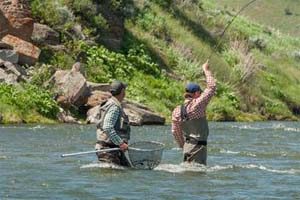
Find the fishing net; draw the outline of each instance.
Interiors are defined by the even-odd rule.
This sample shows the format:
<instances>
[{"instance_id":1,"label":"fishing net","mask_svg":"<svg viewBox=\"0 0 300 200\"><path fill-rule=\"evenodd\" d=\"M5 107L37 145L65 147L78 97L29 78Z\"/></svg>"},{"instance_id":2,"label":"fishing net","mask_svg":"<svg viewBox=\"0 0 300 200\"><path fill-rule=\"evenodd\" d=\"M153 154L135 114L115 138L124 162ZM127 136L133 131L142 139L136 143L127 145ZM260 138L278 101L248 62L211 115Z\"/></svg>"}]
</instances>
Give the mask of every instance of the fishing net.
<instances>
[{"instance_id":1,"label":"fishing net","mask_svg":"<svg viewBox=\"0 0 300 200\"><path fill-rule=\"evenodd\" d=\"M163 151L164 147L164 144L158 142L150 141L140 141L142 142L137 142L130 145L128 149L128 153L130 161L133 167L137 169L152 169L158 166L161 161Z\"/></svg>"}]
</instances>

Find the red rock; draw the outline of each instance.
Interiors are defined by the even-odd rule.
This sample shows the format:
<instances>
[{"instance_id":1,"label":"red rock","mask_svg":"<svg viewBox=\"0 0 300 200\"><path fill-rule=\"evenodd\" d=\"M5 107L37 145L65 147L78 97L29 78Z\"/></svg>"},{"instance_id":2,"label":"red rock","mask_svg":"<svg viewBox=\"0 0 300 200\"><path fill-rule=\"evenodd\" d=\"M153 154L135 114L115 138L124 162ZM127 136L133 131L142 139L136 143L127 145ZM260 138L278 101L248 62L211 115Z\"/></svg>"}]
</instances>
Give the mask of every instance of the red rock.
<instances>
[{"instance_id":1,"label":"red rock","mask_svg":"<svg viewBox=\"0 0 300 200\"><path fill-rule=\"evenodd\" d=\"M1 0L0 3L0 19L1 31L2 29L7 33L16 36L26 41L31 41L31 36L33 31L33 27L34 23L32 18L28 0ZM1 38L1 34L0 32L0 36Z\"/></svg>"},{"instance_id":2,"label":"red rock","mask_svg":"<svg viewBox=\"0 0 300 200\"><path fill-rule=\"evenodd\" d=\"M41 50L37 47L32 44L14 36L10 35L7 35L2 38L2 42L3 42L9 45L13 46L14 50L19 53L19 63L22 64L34 65L35 63L38 59L41 52Z\"/></svg>"}]
</instances>

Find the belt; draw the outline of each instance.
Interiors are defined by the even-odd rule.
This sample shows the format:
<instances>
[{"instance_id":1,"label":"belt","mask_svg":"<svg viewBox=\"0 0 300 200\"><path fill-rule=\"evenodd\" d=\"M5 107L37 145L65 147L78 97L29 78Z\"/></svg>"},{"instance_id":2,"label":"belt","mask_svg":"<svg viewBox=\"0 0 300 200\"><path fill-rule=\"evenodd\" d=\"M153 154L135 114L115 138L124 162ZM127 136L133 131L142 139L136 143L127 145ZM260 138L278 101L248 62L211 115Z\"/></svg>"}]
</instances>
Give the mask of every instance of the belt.
<instances>
[{"instance_id":1,"label":"belt","mask_svg":"<svg viewBox=\"0 0 300 200\"><path fill-rule=\"evenodd\" d=\"M207 146L207 141L198 141L194 139L188 138L186 138L186 142L189 143L198 145Z\"/></svg>"},{"instance_id":2,"label":"belt","mask_svg":"<svg viewBox=\"0 0 300 200\"><path fill-rule=\"evenodd\" d=\"M120 147L110 142L109 143L104 141L99 141L99 140L95 143L102 145L104 147L113 148Z\"/></svg>"}]
</instances>

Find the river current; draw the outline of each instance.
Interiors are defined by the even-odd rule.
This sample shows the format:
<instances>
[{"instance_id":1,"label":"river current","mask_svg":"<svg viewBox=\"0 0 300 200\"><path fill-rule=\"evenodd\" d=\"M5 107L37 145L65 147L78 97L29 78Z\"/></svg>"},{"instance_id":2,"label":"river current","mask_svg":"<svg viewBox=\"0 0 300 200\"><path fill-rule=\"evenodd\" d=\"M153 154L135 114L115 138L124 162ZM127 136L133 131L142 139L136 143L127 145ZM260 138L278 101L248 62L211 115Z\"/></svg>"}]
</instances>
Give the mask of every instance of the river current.
<instances>
[{"instance_id":1,"label":"river current","mask_svg":"<svg viewBox=\"0 0 300 200\"><path fill-rule=\"evenodd\" d=\"M63 200L88 199L168 199L172 200L181 199L294 199L300 199L300 122L267 122L245 123L231 123L209 122L210 132L208 143L208 166L203 166L186 164L182 163L182 150L178 148L171 135L170 126L152 126L132 127L131 142L138 141L158 141L164 143L165 147L160 165L153 170L135 170L98 162L94 154L73 157L61 158L60 154L93 150L95 139L95 125L0 125L0 199L58 199Z\"/></svg>"}]
</instances>

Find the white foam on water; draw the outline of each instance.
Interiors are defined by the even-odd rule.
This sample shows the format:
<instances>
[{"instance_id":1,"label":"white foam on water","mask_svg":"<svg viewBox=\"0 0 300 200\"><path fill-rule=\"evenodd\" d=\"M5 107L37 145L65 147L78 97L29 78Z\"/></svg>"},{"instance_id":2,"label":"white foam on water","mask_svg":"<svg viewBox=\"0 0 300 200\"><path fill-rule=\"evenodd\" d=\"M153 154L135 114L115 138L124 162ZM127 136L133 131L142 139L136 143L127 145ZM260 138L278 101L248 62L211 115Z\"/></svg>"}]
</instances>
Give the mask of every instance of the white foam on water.
<instances>
[{"instance_id":1,"label":"white foam on water","mask_svg":"<svg viewBox=\"0 0 300 200\"><path fill-rule=\"evenodd\" d=\"M249 164L247 165L241 165L239 166L238 164L238 167L249 169L259 169L265 171L276 173L285 174L295 174L300 173L300 170L294 169L289 169L283 170L268 168L262 165Z\"/></svg>"},{"instance_id":2,"label":"white foam on water","mask_svg":"<svg viewBox=\"0 0 300 200\"><path fill-rule=\"evenodd\" d=\"M267 129L278 130L282 130L290 132L300 132L300 128L288 127L283 124L279 123L275 124L274 124L270 126L264 127L256 127L249 125L234 125L230 126L233 128L237 128L241 130L262 130Z\"/></svg>"},{"instance_id":3,"label":"white foam on water","mask_svg":"<svg viewBox=\"0 0 300 200\"><path fill-rule=\"evenodd\" d=\"M220 165L210 166L206 166L195 163L181 163L177 165L175 164L161 164L157 166L154 170L159 171L163 171L173 173L197 172L205 172L209 173L221 171L231 169L237 168L248 169L256 169L274 173L283 174L299 174L300 170L298 169L274 169L266 167L262 165L249 164L243 165L226 165L222 166Z\"/></svg>"},{"instance_id":4,"label":"white foam on water","mask_svg":"<svg viewBox=\"0 0 300 200\"><path fill-rule=\"evenodd\" d=\"M244 130L260 130L264 128L254 127L249 125L245 125L241 126L234 125L230 127L235 128L237 128L242 130L246 129Z\"/></svg>"},{"instance_id":5,"label":"white foam on water","mask_svg":"<svg viewBox=\"0 0 300 200\"><path fill-rule=\"evenodd\" d=\"M35 126L27 129L37 130L39 129L43 129L47 128L40 125Z\"/></svg>"},{"instance_id":6,"label":"white foam on water","mask_svg":"<svg viewBox=\"0 0 300 200\"><path fill-rule=\"evenodd\" d=\"M223 149L219 151L221 152L219 153L230 154L237 154L241 153L239 152L232 151Z\"/></svg>"},{"instance_id":7,"label":"white foam on water","mask_svg":"<svg viewBox=\"0 0 300 200\"><path fill-rule=\"evenodd\" d=\"M300 132L300 129L298 128L293 128L287 127L289 128L284 128L284 131L291 132Z\"/></svg>"},{"instance_id":8,"label":"white foam on water","mask_svg":"<svg viewBox=\"0 0 300 200\"><path fill-rule=\"evenodd\" d=\"M195 163L186 163L184 162L177 165L175 164L161 164L157 166L154 170L159 171L163 171L172 173L176 173L193 172L214 172L229 169L233 168L233 165L221 166L218 165L210 167Z\"/></svg>"},{"instance_id":9,"label":"white foam on water","mask_svg":"<svg viewBox=\"0 0 300 200\"><path fill-rule=\"evenodd\" d=\"M252 157L256 157L257 155L253 153L247 152L246 155Z\"/></svg>"},{"instance_id":10,"label":"white foam on water","mask_svg":"<svg viewBox=\"0 0 300 200\"><path fill-rule=\"evenodd\" d=\"M222 149L221 148L220 153L227 154L239 154L246 155L252 157L256 157L257 155L253 153L249 152L243 153L245 152L233 151L228 150Z\"/></svg>"},{"instance_id":11,"label":"white foam on water","mask_svg":"<svg viewBox=\"0 0 300 200\"><path fill-rule=\"evenodd\" d=\"M154 170L159 171L164 171L172 173L176 173L193 172L203 172L207 171L205 169L206 167L202 165L196 164L181 163L177 165L175 164L161 164L157 166Z\"/></svg>"},{"instance_id":12,"label":"white foam on water","mask_svg":"<svg viewBox=\"0 0 300 200\"><path fill-rule=\"evenodd\" d=\"M117 169L122 170L126 169L126 167L122 167L122 166L110 163L100 162L98 163L92 163L84 165L79 168L83 169L96 168L113 169Z\"/></svg>"}]
</instances>

